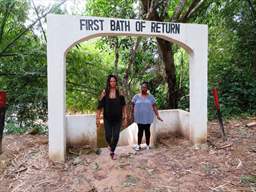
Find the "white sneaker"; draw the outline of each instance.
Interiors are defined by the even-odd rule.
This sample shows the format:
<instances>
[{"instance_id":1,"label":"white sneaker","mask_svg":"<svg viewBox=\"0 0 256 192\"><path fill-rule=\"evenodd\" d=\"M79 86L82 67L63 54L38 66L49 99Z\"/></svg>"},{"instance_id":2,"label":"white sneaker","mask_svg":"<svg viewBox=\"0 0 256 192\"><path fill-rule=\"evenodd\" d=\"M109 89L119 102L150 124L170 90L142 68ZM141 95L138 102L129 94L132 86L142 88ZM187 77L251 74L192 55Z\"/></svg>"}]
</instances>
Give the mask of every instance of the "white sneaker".
<instances>
[{"instance_id":1,"label":"white sneaker","mask_svg":"<svg viewBox=\"0 0 256 192\"><path fill-rule=\"evenodd\" d=\"M149 150L150 148L150 146L148 144L146 147L146 150Z\"/></svg>"},{"instance_id":2,"label":"white sneaker","mask_svg":"<svg viewBox=\"0 0 256 192\"><path fill-rule=\"evenodd\" d=\"M141 149L140 145L136 145L134 149L135 151L139 151Z\"/></svg>"}]
</instances>

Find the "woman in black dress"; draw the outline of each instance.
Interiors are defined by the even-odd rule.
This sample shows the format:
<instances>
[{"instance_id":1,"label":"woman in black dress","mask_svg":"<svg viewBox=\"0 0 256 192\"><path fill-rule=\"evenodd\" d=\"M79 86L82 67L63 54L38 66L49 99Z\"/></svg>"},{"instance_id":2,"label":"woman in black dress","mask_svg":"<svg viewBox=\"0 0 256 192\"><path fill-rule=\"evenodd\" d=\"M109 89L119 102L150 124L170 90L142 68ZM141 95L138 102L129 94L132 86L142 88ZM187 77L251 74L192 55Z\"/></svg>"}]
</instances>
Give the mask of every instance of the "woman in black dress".
<instances>
[{"instance_id":1,"label":"woman in black dress","mask_svg":"<svg viewBox=\"0 0 256 192\"><path fill-rule=\"evenodd\" d=\"M119 138L120 130L122 123L123 119L125 126L127 123L125 104L125 99L123 95L121 94L117 88L117 77L113 75L109 75L107 79L106 88L107 89L103 90L101 96L99 100L96 116L96 121L97 127L99 126L100 122L100 115L103 109L103 114L105 133L105 138L109 146L110 150L110 155L112 159L115 159L115 151Z\"/></svg>"}]
</instances>

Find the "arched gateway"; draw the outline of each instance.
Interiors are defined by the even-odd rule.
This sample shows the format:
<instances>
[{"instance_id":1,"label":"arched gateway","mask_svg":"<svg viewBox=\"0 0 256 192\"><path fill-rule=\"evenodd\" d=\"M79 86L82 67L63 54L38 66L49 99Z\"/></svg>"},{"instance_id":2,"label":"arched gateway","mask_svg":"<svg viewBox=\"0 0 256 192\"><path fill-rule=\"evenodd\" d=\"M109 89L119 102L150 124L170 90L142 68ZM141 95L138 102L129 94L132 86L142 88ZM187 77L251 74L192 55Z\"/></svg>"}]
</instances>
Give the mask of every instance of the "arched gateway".
<instances>
[{"instance_id":1,"label":"arched gateway","mask_svg":"<svg viewBox=\"0 0 256 192\"><path fill-rule=\"evenodd\" d=\"M208 39L208 29L207 25L189 24L174 23L138 20L94 17L70 16L49 14L47 17L47 40L48 84L48 117L49 139L49 158L56 161L64 161L66 149L66 108L65 104L66 86L66 61L65 63L66 54L72 46L79 42L102 36L116 36L120 35L139 36L152 36L159 37L168 41L176 43L185 49L189 55L190 102L189 116L188 121L188 134L193 143L201 143L206 141L207 135L207 71ZM95 124L95 118L92 118L92 124Z\"/></svg>"}]
</instances>

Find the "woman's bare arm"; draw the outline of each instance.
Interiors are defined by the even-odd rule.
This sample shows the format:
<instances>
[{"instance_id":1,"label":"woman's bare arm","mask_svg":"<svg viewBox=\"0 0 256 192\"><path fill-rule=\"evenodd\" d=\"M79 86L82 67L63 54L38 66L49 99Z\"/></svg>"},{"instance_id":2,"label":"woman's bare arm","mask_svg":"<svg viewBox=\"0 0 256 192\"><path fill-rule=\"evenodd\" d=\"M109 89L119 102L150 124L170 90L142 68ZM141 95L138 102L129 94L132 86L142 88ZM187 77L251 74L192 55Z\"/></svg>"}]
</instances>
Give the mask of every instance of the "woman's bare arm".
<instances>
[{"instance_id":1,"label":"woman's bare arm","mask_svg":"<svg viewBox=\"0 0 256 192\"><path fill-rule=\"evenodd\" d=\"M154 111L156 115L158 120L163 121L159 115L159 114L156 104L152 104L154 105L152 106Z\"/></svg>"}]
</instances>

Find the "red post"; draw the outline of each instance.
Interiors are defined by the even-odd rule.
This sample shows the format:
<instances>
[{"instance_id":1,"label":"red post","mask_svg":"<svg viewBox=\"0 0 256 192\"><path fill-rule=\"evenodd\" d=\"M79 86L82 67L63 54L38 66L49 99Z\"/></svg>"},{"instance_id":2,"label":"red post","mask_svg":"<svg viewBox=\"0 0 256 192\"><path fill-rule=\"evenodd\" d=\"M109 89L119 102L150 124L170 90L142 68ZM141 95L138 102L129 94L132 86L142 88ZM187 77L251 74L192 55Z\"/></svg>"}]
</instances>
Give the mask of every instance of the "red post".
<instances>
[{"instance_id":1,"label":"red post","mask_svg":"<svg viewBox=\"0 0 256 192\"><path fill-rule=\"evenodd\" d=\"M217 116L220 126L222 135L224 142L226 139L226 134L225 134L223 122L222 117L220 110L219 99L218 95L218 91L216 87L215 86L212 90L212 93L214 97L214 103L217 110Z\"/></svg>"},{"instance_id":2,"label":"red post","mask_svg":"<svg viewBox=\"0 0 256 192\"><path fill-rule=\"evenodd\" d=\"M5 91L1 91L0 89L0 108L2 108L6 107L6 92Z\"/></svg>"},{"instance_id":3,"label":"red post","mask_svg":"<svg viewBox=\"0 0 256 192\"><path fill-rule=\"evenodd\" d=\"M217 88L214 87L212 90L212 91L214 98L214 103L218 111L220 111L220 108L219 101Z\"/></svg>"}]
</instances>

